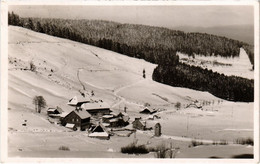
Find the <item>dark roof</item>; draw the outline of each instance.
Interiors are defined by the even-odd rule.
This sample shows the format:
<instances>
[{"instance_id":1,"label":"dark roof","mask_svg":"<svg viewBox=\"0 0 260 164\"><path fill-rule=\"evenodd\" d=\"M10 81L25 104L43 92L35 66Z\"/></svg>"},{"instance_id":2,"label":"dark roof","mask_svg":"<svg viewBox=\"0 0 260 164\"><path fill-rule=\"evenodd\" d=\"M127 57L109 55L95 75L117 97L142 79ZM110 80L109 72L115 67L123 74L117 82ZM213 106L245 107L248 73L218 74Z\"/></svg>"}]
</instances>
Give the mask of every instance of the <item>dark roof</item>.
<instances>
[{"instance_id":1,"label":"dark roof","mask_svg":"<svg viewBox=\"0 0 260 164\"><path fill-rule=\"evenodd\" d=\"M146 108L139 112L142 113L150 113L151 114L157 112L157 109L150 109L146 107Z\"/></svg>"},{"instance_id":2,"label":"dark roof","mask_svg":"<svg viewBox=\"0 0 260 164\"><path fill-rule=\"evenodd\" d=\"M92 133L95 132L100 132L101 129L103 132L107 132L106 128L101 124L99 124L95 126L91 131Z\"/></svg>"}]
</instances>

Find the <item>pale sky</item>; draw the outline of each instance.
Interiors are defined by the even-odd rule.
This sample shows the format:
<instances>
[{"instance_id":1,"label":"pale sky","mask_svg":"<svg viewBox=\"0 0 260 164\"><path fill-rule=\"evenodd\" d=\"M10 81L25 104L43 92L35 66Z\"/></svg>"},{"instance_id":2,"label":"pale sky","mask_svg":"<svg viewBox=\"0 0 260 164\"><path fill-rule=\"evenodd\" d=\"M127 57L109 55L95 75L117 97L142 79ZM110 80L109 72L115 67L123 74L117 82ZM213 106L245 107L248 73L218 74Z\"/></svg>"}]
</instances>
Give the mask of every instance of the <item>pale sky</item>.
<instances>
[{"instance_id":1,"label":"pale sky","mask_svg":"<svg viewBox=\"0 0 260 164\"><path fill-rule=\"evenodd\" d=\"M74 19L95 19L108 20L123 23L143 24L148 25L167 27L169 28L179 26L190 26L207 27L218 26L241 25L254 25L253 13L254 15L253 6L23 6L19 6L9 6L9 11L13 11L23 17L57 18Z\"/></svg>"}]
</instances>

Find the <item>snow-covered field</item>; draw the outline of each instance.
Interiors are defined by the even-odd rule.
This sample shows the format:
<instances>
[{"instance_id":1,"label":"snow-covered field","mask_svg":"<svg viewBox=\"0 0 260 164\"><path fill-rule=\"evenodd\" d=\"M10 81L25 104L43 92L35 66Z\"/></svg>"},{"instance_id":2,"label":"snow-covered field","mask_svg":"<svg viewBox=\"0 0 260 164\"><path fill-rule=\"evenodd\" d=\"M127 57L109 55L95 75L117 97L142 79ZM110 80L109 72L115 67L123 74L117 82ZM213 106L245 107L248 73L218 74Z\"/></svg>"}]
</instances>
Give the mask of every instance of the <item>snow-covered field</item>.
<instances>
[{"instance_id":1,"label":"snow-covered field","mask_svg":"<svg viewBox=\"0 0 260 164\"><path fill-rule=\"evenodd\" d=\"M240 48L240 52L239 57L233 57L235 58L230 57L224 58L220 56L214 56L208 57L199 55L195 55L194 58L182 53L177 53L179 56L181 61L190 65L199 66L203 68L211 69L212 71L222 73L229 76L233 76L232 75L246 78L250 79L254 79L254 72L252 69L252 64L251 64L248 56L243 48Z\"/></svg>"},{"instance_id":2,"label":"snow-covered field","mask_svg":"<svg viewBox=\"0 0 260 164\"><path fill-rule=\"evenodd\" d=\"M253 103L239 103L229 102L218 98L206 92L202 92L184 88L172 87L152 81L151 75L156 65L139 59L132 58L110 51L60 38L50 36L18 27L9 26L8 58L9 58L8 83L8 153L10 157L67 157L134 158L147 158L154 157L153 153L138 156L132 155L127 155L120 153L120 148L138 140L138 144L144 144L148 147L154 147L163 143L173 143L174 147L179 147L176 157L210 157L214 156L225 157L241 154L253 154L253 147L232 144L235 139L253 137ZM40 115L35 112L32 102L33 96L42 95L46 100L48 107L61 107L66 113L74 109L66 104L69 99L83 91L83 84L89 95L93 90L95 99L101 99L111 105L113 111L122 111L125 105L132 121L137 116L148 117L139 113L146 102L152 108L164 109L157 114L162 118L156 120L162 124L162 137L152 137L153 131L139 131L129 137L112 136L110 140L101 140L93 138L89 138L85 132L78 131L74 132L64 127L49 123L45 108ZM211 143L215 141L225 140L231 144L221 146L205 145L193 148L189 148L191 141L196 139ZM195 108L184 108L196 100L203 105L203 110ZM37 73L24 69L29 68L30 61L36 65ZM59 146L66 146L70 148L69 152L59 150ZM181 102L181 109L177 111L175 106L177 102ZM143 68L147 78L143 79ZM229 149L228 153L221 149ZM23 126L25 119L27 125Z\"/></svg>"}]
</instances>

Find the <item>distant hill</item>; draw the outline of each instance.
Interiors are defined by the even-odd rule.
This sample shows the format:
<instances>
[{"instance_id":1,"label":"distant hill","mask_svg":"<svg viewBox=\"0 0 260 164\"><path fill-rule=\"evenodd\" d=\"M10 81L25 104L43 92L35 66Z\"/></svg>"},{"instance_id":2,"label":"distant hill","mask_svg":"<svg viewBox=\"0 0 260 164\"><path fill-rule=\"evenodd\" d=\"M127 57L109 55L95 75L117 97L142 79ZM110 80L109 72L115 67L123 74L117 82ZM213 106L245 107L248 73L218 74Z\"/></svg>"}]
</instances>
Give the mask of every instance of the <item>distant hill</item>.
<instances>
[{"instance_id":1,"label":"distant hill","mask_svg":"<svg viewBox=\"0 0 260 164\"><path fill-rule=\"evenodd\" d=\"M225 37L203 33L186 33L182 31L167 29L167 28L142 25L128 24L122 24L110 21L94 20L74 20L39 18L19 18L19 16L13 13L9 13L9 24L21 26L35 31L76 41L96 46L134 57L141 58L156 64L167 62L174 62L175 54L176 51L184 53L192 56L196 54L207 56L218 55L225 57L230 57L239 56L240 48L243 47L249 56L251 63L255 63L253 61L254 55L252 46L247 43Z\"/></svg>"},{"instance_id":2,"label":"distant hill","mask_svg":"<svg viewBox=\"0 0 260 164\"><path fill-rule=\"evenodd\" d=\"M234 25L230 26L223 26L205 27L201 27L185 26L173 27L172 29L176 30L180 30L186 32L193 32L206 33L220 36L224 36L233 39L248 43L253 45L254 43L254 29L253 25Z\"/></svg>"}]
</instances>

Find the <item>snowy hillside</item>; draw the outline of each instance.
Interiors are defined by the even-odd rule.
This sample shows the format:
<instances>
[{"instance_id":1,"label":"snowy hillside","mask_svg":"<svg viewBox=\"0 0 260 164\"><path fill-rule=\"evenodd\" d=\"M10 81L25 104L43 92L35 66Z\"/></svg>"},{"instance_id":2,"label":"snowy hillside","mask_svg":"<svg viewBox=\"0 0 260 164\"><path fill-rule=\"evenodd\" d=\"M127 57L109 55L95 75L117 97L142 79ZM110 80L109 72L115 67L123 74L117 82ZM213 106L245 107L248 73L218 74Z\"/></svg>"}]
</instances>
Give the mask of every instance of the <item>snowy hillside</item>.
<instances>
[{"instance_id":1,"label":"snowy hillside","mask_svg":"<svg viewBox=\"0 0 260 164\"><path fill-rule=\"evenodd\" d=\"M254 72L252 69L252 64L251 64L248 56L243 48L240 48L240 53L239 57L229 58L227 58L219 56L213 56L209 57L197 55L196 54L194 58L182 53L176 53L179 55L180 59L181 62L186 63L190 65L198 66L212 70L212 71L222 73L229 76L233 75L250 79L254 79Z\"/></svg>"},{"instance_id":2,"label":"snowy hillside","mask_svg":"<svg viewBox=\"0 0 260 164\"><path fill-rule=\"evenodd\" d=\"M153 153L142 156L133 156L120 153L120 148L132 142L137 138L139 144L145 144L149 146L155 146L163 142L174 142L175 146L180 147L179 157L189 157L183 150L196 151L196 148L188 148L189 143L194 139L201 139L210 143L224 139L230 142L239 137L253 137L253 103L243 103L229 102L218 98L206 92L202 92L184 88L173 87L158 83L152 80L151 76L156 65L143 60L129 57L110 51L80 43L35 32L20 27L8 26L8 58L9 62L8 75L8 151L11 156L60 157L125 157L130 158L154 157ZM40 95L44 97L49 108L59 106L67 113L75 109L68 106L67 102L74 96L80 96L81 93L86 93L92 99L102 100L108 103L113 111L120 111L126 106L131 122L136 117L143 116L139 112L147 104L152 108L160 109L158 121L162 124L162 136L157 138L152 137L153 131L137 131L135 136L125 137L114 136L109 140L100 140L88 137L86 132L77 131L73 132L64 127L50 122L44 109L40 114L36 113L32 102L33 96ZM238 153L250 153L254 150L243 145L230 145L230 153L224 154L228 157ZM200 102L203 110L187 106L194 102ZM70 147L70 152L58 151L59 147L64 145ZM36 71L30 71L30 63L36 66ZM181 104L180 110L176 110L177 101ZM200 153L209 157L213 154ZM142 78L144 69L146 78Z\"/></svg>"}]
</instances>

